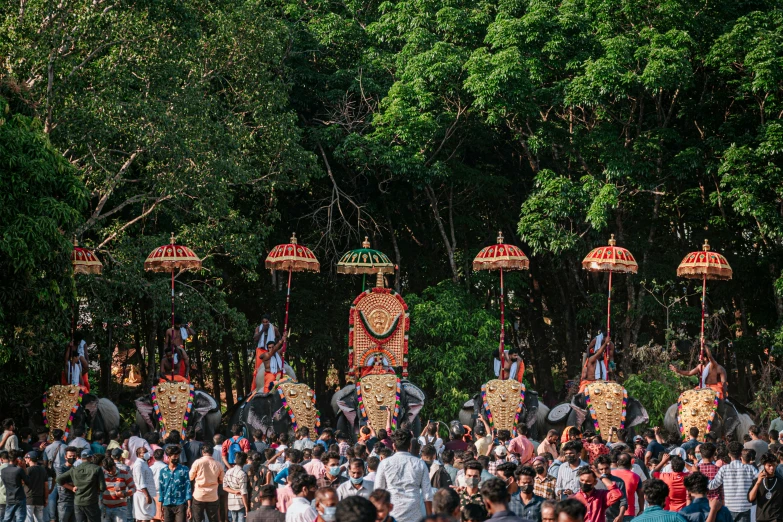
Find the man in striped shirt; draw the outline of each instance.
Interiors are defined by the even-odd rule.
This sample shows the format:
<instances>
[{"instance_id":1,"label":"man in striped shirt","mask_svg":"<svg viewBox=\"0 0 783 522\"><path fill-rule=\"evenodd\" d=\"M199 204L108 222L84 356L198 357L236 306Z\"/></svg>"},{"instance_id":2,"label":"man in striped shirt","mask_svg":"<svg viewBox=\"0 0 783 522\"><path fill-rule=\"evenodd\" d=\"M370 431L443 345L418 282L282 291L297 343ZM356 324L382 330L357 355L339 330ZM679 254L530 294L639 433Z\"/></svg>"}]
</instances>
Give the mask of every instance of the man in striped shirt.
<instances>
[{"instance_id":1,"label":"man in striped shirt","mask_svg":"<svg viewBox=\"0 0 783 522\"><path fill-rule=\"evenodd\" d=\"M103 462L104 476L106 484L106 488L102 494L103 505L105 512L105 520L112 522L126 522L127 517L127 499L133 496L135 490L135 486L131 474L126 471L118 469L114 461L110 458L106 458Z\"/></svg>"},{"instance_id":2,"label":"man in striped shirt","mask_svg":"<svg viewBox=\"0 0 783 522\"><path fill-rule=\"evenodd\" d=\"M734 522L750 522L750 516L751 504L748 500L747 493L754 484L758 471L754 466L742 463L741 456L743 448L741 443L735 441L729 444L728 451L732 462L721 467L715 477L709 483L709 489L713 490L724 485L725 506L731 513Z\"/></svg>"}]
</instances>

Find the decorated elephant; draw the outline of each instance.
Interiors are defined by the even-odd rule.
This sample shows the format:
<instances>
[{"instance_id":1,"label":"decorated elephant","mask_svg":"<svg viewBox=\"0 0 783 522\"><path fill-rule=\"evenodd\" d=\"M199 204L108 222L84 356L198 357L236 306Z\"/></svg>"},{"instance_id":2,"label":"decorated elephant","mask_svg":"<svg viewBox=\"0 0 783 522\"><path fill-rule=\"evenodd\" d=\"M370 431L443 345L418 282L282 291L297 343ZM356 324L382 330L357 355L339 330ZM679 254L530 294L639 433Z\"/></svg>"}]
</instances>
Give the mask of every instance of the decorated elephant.
<instances>
[{"instance_id":1,"label":"decorated elephant","mask_svg":"<svg viewBox=\"0 0 783 522\"><path fill-rule=\"evenodd\" d=\"M100 431L104 433L118 429L120 424L120 417L118 409L111 400L86 393L78 386L55 385L49 389L44 399L44 408L43 412L44 420L50 430L61 429L68 435L72 427L79 427L83 429L84 433Z\"/></svg>"},{"instance_id":2,"label":"decorated elephant","mask_svg":"<svg viewBox=\"0 0 783 522\"><path fill-rule=\"evenodd\" d=\"M681 394L677 402L669 407L664 418L664 427L670 433L679 433L687 435L691 427L697 427L702 435L710 431L717 433L721 437L733 433L737 440L741 440L751 426L755 424L745 407L729 399L719 400L712 389L701 389L687 390Z\"/></svg>"},{"instance_id":3,"label":"decorated elephant","mask_svg":"<svg viewBox=\"0 0 783 522\"><path fill-rule=\"evenodd\" d=\"M361 426L369 424L376 429L385 428L387 411L384 407L393 410L393 427L399 427L404 421L416 435L421 431L421 423L419 413L425 402L425 393L406 379L400 379L394 374L378 374L363 376L358 386L351 384L336 392L332 399L332 406L336 419L336 429L353 435L355 439Z\"/></svg>"},{"instance_id":4,"label":"decorated elephant","mask_svg":"<svg viewBox=\"0 0 783 522\"><path fill-rule=\"evenodd\" d=\"M539 402L537 392L532 390L524 390L524 401L521 405L514 405L514 408L519 409L518 417L515 413L513 420L508 421L504 424L523 423L529 427L529 436L536 441L545 434L547 429L546 417L549 412L547 406ZM480 414L487 419L487 407L489 403L485 401L487 386L494 382L508 382L511 386L515 381L496 381L488 382L483 388L482 392L475 394L473 398L464 403L459 413L459 422L474 429L480 421L474 415ZM476 405L480 406L476 410ZM497 427L493 422L493 427Z\"/></svg>"},{"instance_id":5,"label":"decorated elephant","mask_svg":"<svg viewBox=\"0 0 783 522\"><path fill-rule=\"evenodd\" d=\"M574 396L570 403L566 402L559 404L550 410L546 418L548 429L554 429L561 432L567 427L575 426L584 431L592 431L597 432L608 438L612 427L630 429L648 421L649 417L645 408L638 400L629 396L622 385L609 381L596 381L585 388L583 392Z\"/></svg>"},{"instance_id":6,"label":"decorated elephant","mask_svg":"<svg viewBox=\"0 0 783 522\"><path fill-rule=\"evenodd\" d=\"M310 429L311 436L317 432L320 425L320 414L316 406L316 395L306 384L297 382L293 379L287 377L277 383L271 392L265 393L257 393L238 402L231 411L227 412L230 425L239 424L244 426L248 435L257 429L268 435L272 433L288 433L291 437L299 427L306 427Z\"/></svg>"},{"instance_id":7,"label":"decorated elephant","mask_svg":"<svg viewBox=\"0 0 783 522\"><path fill-rule=\"evenodd\" d=\"M214 435L219 429L221 418L220 408L216 400L203 390L195 390L193 385L187 382L176 382L166 383L162 382L152 389L152 393L139 398L135 402L136 410L136 423L139 427L142 434L152 431L165 432L175 429L184 431L186 428L195 427L197 440L211 441Z\"/></svg>"}]
</instances>

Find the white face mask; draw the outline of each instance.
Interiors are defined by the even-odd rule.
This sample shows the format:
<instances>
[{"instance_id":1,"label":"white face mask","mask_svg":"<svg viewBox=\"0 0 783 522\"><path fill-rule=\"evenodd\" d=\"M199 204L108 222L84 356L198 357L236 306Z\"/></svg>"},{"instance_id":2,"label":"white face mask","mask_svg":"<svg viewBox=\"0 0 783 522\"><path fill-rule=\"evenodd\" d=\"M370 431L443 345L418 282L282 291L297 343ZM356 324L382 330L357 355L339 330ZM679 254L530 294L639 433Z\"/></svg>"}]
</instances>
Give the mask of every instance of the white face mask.
<instances>
[{"instance_id":1,"label":"white face mask","mask_svg":"<svg viewBox=\"0 0 783 522\"><path fill-rule=\"evenodd\" d=\"M323 520L326 522L333 522L336 518L336 506L331 506L333 507L324 507L324 511L322 515Z\"/></svg>"},{"instance_id":2,"label":"white face mask","mask_svg":"<svg viewBox=\"0 0 783 522\"><path fill-rule=\"evenodd\" d=\"M142 457L144 461L145 460L146 461L150 459L150 454L149 452L145 452Z\"/></svg>"}]
</instances>

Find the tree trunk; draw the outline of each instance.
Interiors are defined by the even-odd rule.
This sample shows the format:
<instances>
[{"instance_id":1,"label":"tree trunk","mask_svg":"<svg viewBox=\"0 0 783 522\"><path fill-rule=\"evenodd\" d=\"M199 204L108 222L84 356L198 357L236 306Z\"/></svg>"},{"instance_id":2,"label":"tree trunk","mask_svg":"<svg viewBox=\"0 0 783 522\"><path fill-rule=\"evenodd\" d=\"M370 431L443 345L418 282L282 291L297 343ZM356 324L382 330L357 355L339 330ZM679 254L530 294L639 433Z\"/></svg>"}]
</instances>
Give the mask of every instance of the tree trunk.
<instances>
[{"instance_id":1,"label":"tree trunk","mask_svg":"<svg viewBox=\"0 0 783 522\"><path fill-rule=\"evenodd\" d=\"M240 361L239 350L231 350L234 366L236 385L237 397L245 397L245 390L244 377Z\"/></svg>"},{"instance_id":2,"label":"tree trunk","mask_svg":"<svg viewBox=\"0 0 783 522\"><path fill-rule=\"evenodd\" d=\"M219 407L221 403L221 390L219 374L219 361L217 351L214 347L207 345L209 349L212 384L212 394Z\"/></svg>"},{"instance_id":3,"label":"tree trunk","mask_svg":"<svg viewBox=\"0 0 783 522\"><path fill-rule=\"evenodd\" d=\"M100 375L99 386L102 396L107 397L111 397L111 366L113 350L113 337L114 327L110 322L107 326L107 337L106 346L100 350Z\"/></svg>"},{"instance_id":4,"label":"tree trunk","mask_svg":"<svg viewBox=\"0 0 783 522\"><path fill-rule=\"evenodd\" d=\"M228 408L232 407L234 403L233 388L231 381L230 368L230 359L226 348L224 347L220 349L222 362L223 384L223 388L225 391L225 396L226 404Z\"/></svg>"},{"instance_id":5,"label":"tree trunk","mask_svg":"<svg viewBox=\"0 0 783 522\"><path fill-rule=\"evenodd\" d=\"M201 340L197 340L193 344L193 357L195 361L196 367L196 378L199 384L199 388L203 390L206 388L205 383L205 378L204 374L205 368L204 361L202 357L201 346Z\"/></svg>"},{"instance_id":6,"label":"tree trunk","mask_svg":"<svg viewBox=\"0 0 783 522\"><path fill-rule=\"evenodd\" d=\"M425 192L430 202L430 205L444 245L446 249L450 267L452 272L452 279L455 283L459 281L459 274L456 263L455 256L455 250L456 246L455 242L449 240L449 236L446 231L438 207L438 202L435 193L431 186L428 183L425 187ZM452 232L451 237L454 238L453 226L451 232Z\"/></svg>"},{"instance_id":7,"label":"tree trunk","mask_svg":"<svg viewBox=\"0 0 783 522\"><path fill-rule=\"evenodd\" d=\"M548 337L545 330L542 302L542 294L539 282L533 278L531 290L533 311L529 314L532 341L530 355L537 384L537 390L541 399L548 399L555 396L555 390L552 372L553 366L549 351Z\"/></svg>"}]
</instances>

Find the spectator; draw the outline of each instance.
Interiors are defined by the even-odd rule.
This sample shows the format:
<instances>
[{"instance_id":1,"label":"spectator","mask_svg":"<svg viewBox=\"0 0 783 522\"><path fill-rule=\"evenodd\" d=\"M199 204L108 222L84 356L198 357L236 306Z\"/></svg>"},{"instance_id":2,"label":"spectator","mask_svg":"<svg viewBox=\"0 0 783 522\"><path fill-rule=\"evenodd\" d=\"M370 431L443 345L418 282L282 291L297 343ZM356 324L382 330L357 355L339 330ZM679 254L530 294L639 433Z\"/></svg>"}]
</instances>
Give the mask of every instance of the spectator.
<instances>
[{"instance_id":1,"label":"spectator","mask_svg":"<svg viewBox=\"0 0 783 522\"><path fill-rule=\"evenodd\" d=\"M332 488L320 488L316 491L315 498L315 508L318 514L317 522L334 522L336 517L336 507L339 500L337 492Z\"/></svg>"},{"instance_id":2,"label":"spectator","mask_svg":"<svg viewBox=\"0 0 783 522\"><path fill-rule=\"evenodd\" d=\"M354 496L346 499L338 503L336 511L336 522L367 522L376 521L378 517L377 510L372 502L362 497Z\"/></svg>"},{"instance_id":3,"label":"spectator","mask_svg":"<svg viewBox=\"0 0 783 522\"><path fill-rule=\"evenodd\" d=\"M545 499L554 500L556 496L555 494L556 478L547 473L548 463L545 457L539 456L533 459L532 466L536 474L534 481L534 494Z\"/></svg>"},{"instance_id":4,"label":"spectator","mask_svg":"<svg viewBox=\"0 0 783 522\"><path fill-rule=\"evenodd\" d=\"M654 429L649 429L645 431L644 436L647 442L647 444L644 455L644 463L647 468L651 468L650 459L660 459L662 454L665 453L665 448L657 440L656 436L659 432L659 428L655 427Z\"/></svg>"},{"instance_id":5,"label":"spectator","mask_svg":"<svg viewBox=\"0 0 783 522\"><path fill-rule=\"evenodd\" d=\"M540 522L556 522L556 507L555 503L551 500L545 500L541 505L541 511L540 509L541 517Z\"/></svg>"},{"instance_id":6,"label":"spectator","mask_svg":"<svg viewBox=\"0 0 783 522\"><path fill-rule=\"evenodd\" d=\"M0 440L0 450L4 450L9 452L19 450L19 440L16 434L15 421L11 418L3 420L3 427L4 431Z\"/></svg>"},{"instance_id":7,"label":"spectator","mask_svg":"<svg viewBox=\"0 0 783 522\"><path fill-rule=\"evenodd\" d=\"M432 505L432 490L426 465L420 460L409 453L411 438L410 432L403 430L399 430L394 433L394 446L397 453L381 461L379 465L374 487L390 491L393 507L392 516L399 522L418 522L425 514L421 511L422 500L427 514L431 513Z\"/></svg>"},{"instance_id":8,"label":"spectator","mask_svg":"<svg viewBox=\"0 0 783 522\"><path fill-rule=\"evenodd\" d=\"M252 435L254 439L252 445L255 452L263 455L264 451L269 448L268 444L264 441L265 437L263 430L257 429L253 431Z\"/></svg>"},{"instance_id":9,"label":"spectator","mask_svg":"<svg viewBox=\"0 0 783 522\"><path fill-rule=\"evenodd\" d=\"M589 467L583 467L578 471L580 486L580 491L575 494L573 498L583 503L587 509L587 516L584 522L605 522L607 508L619 502L622 497L622 493L611 479L605 475L601 475L601 481L606 489L602 490L596 489L597 478L595 472Z\"/></svg>"},{"instance_id":10,"label":"spectator","mask_svg":"<svg viewBox=\"0 0 783 522\"><path fill-rule=\"evenodd\" d=\"M464 465L465 481L466 487L460 491L460 505L463 507L468 504L474 504L483 505L483 500L481 496L480 489L482 466L477 460L471 460Z\"/></svg>"},{"instance_id":11,"label":"spectator","mask_svg":"<svg viewBox=\"0 0 783 522\"><path fill-rule=\"evenodd\" d=\"M484 483L481 488L481 494L485 508L490 516L490 520L497 522L521 522L526 520L516 515L508 509L509 496L506 484L501 480L497 478L491 478Z\"/></svg>"},{"instance_id":12,"label":"spectator","mask_svg":"<svg viewBox=\"0 0 783 522\"><path fill-rule=\"evenodd\" d=\"M560 436L556 430L549 430L544 440L537 449L537 455L543 455L544 453L548 453L556 459L559 455L558 444Z\"/></svg>"},{"instance_id":13,"label":"spectator","mask_svg":"<svg viewBox=\"0 0 783 522\"><path fill-rule=\"evenodd\" d=\"M29 483L26 489L26 504L27 522L49 522L48 520L44 521L44 513L49 493L48 482L48 473L45 467L40 464L40 454L34 450L25 454L26 473L28 477Z\"/></svg>"},{"instance_id":14,"label":"spectator","mask_svg":"<svg viewBox=\"0 0 783 522\"><path fill-rule=\"evenodd\" d=\"M564 445L562 449L564 460L564 464L559 466L555 489L556 496L570 496L576 493L580 486L578 470L589 465L588 463L580 459L579 455L582 453L582 444L577 440L571 440Z\"/></svg>"},{"instance_id":15,"label":"spectator","mask_svg":"<svg viewBox=\"0 0 783 522\"><path fill-rule=\"evenodd\" d=\"M311 502L314 498L317 487L315 478L305 473L297 473L291 480L291 487L295 496L288 508L286 512L286 522L314 522L318 515L315 509L311 506Z\"/></svg>"},{"instance_id":16,"label":"spectator","mask_svg":"<svg viewBox=\"0 0 783 522\"><path fill-rule=\"evenodd\" d=\"M302 473L306 473L302 467L298 465L291 465L289 468L289 475L287 481L287 485L278 489L277 496L277 509L281 512L286 514L288 507L296 496L291 487L294 475Z\"/></svg>"},{"instance_id":17,"label":"spectator","mask_svg":"<svg viewBox=\"0 0 783 522\"><path fill-rule=\"evenodd\" d=\"M436 491L433 496L433 505L432 510L433 514L449 516L459 519L460 517L460 495L452 488L443 488ZM386 491L384 490L375 490L378 491Z\"/></svg>"},{"instance_id":18,"label":"spectator","mask_svg":"<svg viewBox=\"0 0 783 522\"><path fill-rule=\"evenodd\" d=\"M6 506L6 489L1 479L0 482L0 520L1 522L4 518ZM2 470L9 466L10 460L9 452L5 451L0 451L0 477L2 474Z\"/></svg>"},{"instance_id":19,"label":"spectator","mask_svg":"<svg viewBox=\"0 0 783 522\"><path fill-rule=\"evenodd\" d=\"M477 417L482 423L475 428L476 441L474 444L475 449L479 455L484 455L488 454L489 449L493 442L493 438L492 431L487 422L482 416Z\"/></svg>"},{"instance_id":20,"label":"spectator","mask_svg":"<svg viewBox=\"0 0 783 522\"><path fill-rule=\"evenodd\" d=\"M368 472L364 479L369 480L374 483L377 471L378 466L380 462L379 458L375 456L369 456L366 462Z\"/></svg>"},{"instance_id":21,"label":"spectator","mask_svg":"<svg viewBox=\"0 0 783 522\"><path fill-rule=\"evenodd\" d=\"M374 488L373 482L369 481L364 478L364 463L361 459L355 458L350 461L348 470L349 476L349 481L343 483L336 489L340 501L348 497L357 495L368 499Z\"/></svg>"},{"instance_id":22,"label":"spectator","mask_svg":"<svg viewBox=\"0 0 783 522\"><path fill-rule=\"evenodd\" d=\"M223 481L224 473L222 468L213 456L214 448L207 443L202 448L202 456L194 462L189 472L189 479L193 481L192 506L192 522L203 522L205 513L210 522L218 521L219 506L219 487Z\"/></svg>"},{"instance_id":23,"label":"spectator","mask_svg":"<svg viewBox=\"0 0 783 522\"><path fill-rule=\"evenodd\" d=\"M541 518L541 505L546 499L542 497L535 495L535 469L529 466L522 466L517 469L512 463L507 463L499 468L499 478L504 479L507 473L511 473L511 476L517 487L517 491L512 493L509 489L510 496L509 509L517 515L522 518L540 522Z\"/></svg>"},{"instance_id":24,"label":"spectator","mask_svg":"<svg viewBox=\"0 0 783 522\"><path fill-rule=\"evenodd\" d=\"M430 482L433 488L437 489L453 485L449 474L437 460L437 451L434 446L428 444L423 447L421 451L421 458L427 466L429 471Z\"/></svg>"},{"instance_id":25,"label":"spectator","mask_svg":"<svg viewBox=\"0 0 783 522\"><path fill-rule=\"evenodd\" d=\"M779 431L774 429L770 429L768 433L770 441L768 447L768 452L773 455L777 453L781 448L781 444L779 442Z\"/></svg>"},{"instance_id":26,"label":"spectator","mask_svg":"<svg viewBox=\"0 0 783 522\"><path fill-rule=\"evenodd\" d=\"M135 486L130 474L124 471L118 469L113 459L109 458L105 458L102 464L106 486L105 490L102 494L102 498L104 513L104 518L110 522L125 522L128 518L128 498L132 497L135 492Z\"/></svg>"},{"instance_id":27,"label":"spectator","mask_svg":"<svg viewBox=\"0 0 783 522\"><path fill-rule=\"evenodd\" d=\"M557 522L583 522L586 515L586 507L576 499L570 498L558 502L555 507L555 515L557 518Z\"/></svg>"},{"instance_id":28,"label":"spectator","mask_svg":"<svg viewBox=\"0 0 783 522\"><path fill-rule=\"evenodd\" d=\"M445 470L449 475L452 485L456 485L457 475L460 470L455 466L455 454L453 450L444 449L441 454L441 461Z\"/></svg>"},{"instance_id":29,"label":"spectator","mask_svg":"<svg viewBox=\"0 0 783 522\"><path fill-rule=\"evenodd\" d=\"M687 474L684 470L685 464L684 460L678 456L669 456L669 454L664 454L660 462L653 469L653 476L662 480L666 483L669 489L669 493L665 504L664 509L676 512L680 511L687 503L687 493L684 483L684 479ZM671 462L671 472L666 473L658 471L669 461Z\"/></svg>"},{"instance_id":30,"label":"spectator","mask_svg":"<svg viewBox=\"0 0 783 522\"><path fill-rule=\"evenodd\" d=\"M285 515L275 508L277 500L276 495L276 487L270 484L261 486L258 496L260 503L259 507L252 510L248 515L247 522L285 522Z\"/></svg>"},{"instance_id":31,"label":"spectator","mask_svg":"<svg viewBox=\"0 0 783 522\"><path fill-rule=\"evenodd\" d=\"M151 454L152 453L152 449L148 442L144 438L140 437L140 427L135 423L131 425L131 435L128 439L126 448L129 453L129 460L125 463L131 468L139 455L142 455L146 452L138 453L138 451L141 447ZM76 444L78 437L71 442L71 446L80 446ZM76 436L76 429L74 429L74 433Z\"/></svg>"},{"instance_id":32,"label":"spectator","mask_svg":"<svg viewBox=\"0 0 783 522\"><path fill-rule=\"evenodd\" d=\"M635 518L633 522L685 522L685 519L680 515L676 513L664 510L663 507L669 495L669 489L665 482L659 479L649 479L644 486L644 497L647 505L643 513Z\"/></svg>"},{"instance_id":33,"label":"spectator","mask_svg":"<svg viewBox=\"0 0 783 522\"><path fill-rule=\"evenodd\" d=\"M748 501L757 505L756 516L756 522L770 522L783 520L783 482L775 475L777 460L772 454L765 454L761 459L762 468L755 483L748 493Z\"/></svg>"},{"instance_id":34,"label":"spectator","mask_svg":"<svg viewBox=\"0 0 783 522\"><path fill-rule=\"evenodd\" d=\"M729 444L728 452L732 462L721 467L715 477L709 483L709 489L715 489L724 485L725 505L731 513L734 522L750 522L750 514L751 504L748 500L747 492L751 489L758 473L755 467L742 463L741 456L743 448L741 444L735 441Z\"/></svg>"},{"instance_id":35,"label":"spectator","mask_svg":"<svg viewBox=\"0 0 783 522\"><path fill-rule=\"evenodd\" d=\"M372 492L369 500L371 501L377 512L376 522L397 522L390 514L393 508L393 504L391 502L391 496L389 492L385 490L377 489Z\"/></svg>"},{"instance_id":36,"label":"spectator","mask_svg":"<svg viewBox=\"0 0 783 522\"><path fill-rule=\"evenodd\" d=\"M717 475L719 468L714 461L716 450L716 444L709 442L705 442L699 446L701 459L698 465L698 471L705 475L710 481ZM722 503L723 499L723 490L722 486L713 490L708 490L707 500L719 499Z\"/></svg>"},{"instance_id":37,"label":"spectator","mask_svg":"<svg viewBox=\"0 0 783 522\"><path fill-rule=\"evenodd\" d=\"M349 480L341 474L342 469L340 463L341 458L339 454L330 452L325 456L326 466L325 464L326 474L317 482L319 488L324 487L331 487L336 490L340 485Z\"/></svg>"},{"instance_id":38,"label":"spectator","mask_svg":"<svg viewBox=\"0 0 783 522\"><path fill-rule=\"evenodd\" d=\"M519 464L524 465L529 464L535 453L535 449L532 443L528 438L528 428L526 424L520 423L517 427L517 437L511 440L508 446L508 451L513 454L517 455Z\"/></svg>"},{"instance_id":39,"label":"spectator","mask_svg":"<svg viewBox=\"0 0 783 522\"><path fill-rule=\"evenodd\" d=\"M29 486L30 482L28 477L24 470L19 467L19 458L18 454L19 450L13 450L8 452L8 464L0 473L0 480L2 481L6 497L4 516L4 522L24 522L27 516L26 495L23 486ZM10 429L6 426L6 430Z\"/></svg>"},{"instance_id":40,"label":"spectator","mask_svg":"<svg viewBox=\"0 0 783 522\"><path fill-rule=\"evenodd\" d=\"M244 466L247 460L247 453L240 451L233 454L234 465L225 473L223 481L223 489L228 495L227 511L230 522L245 522L246 515L250 510L248 494L248 477L244 470Z\"/></svg>"},{"instance_id":41,"label":"spectator","mask_svg":"<svg viewBox=\"0 0 783 522\"><path fill-rule=\"evenodd\" d=\"M473 504L468 504L461 510L461 522L485 522L488 518L488 514L486 509L483 505ZM454 522L444 517L435 520L434 522Z\"/></svg>"},{"instance_id":42,"label":"spectator","mask_svg":"<svg viewBox=\"0 0 783 522\"><path fill-rule=\"evenodd\" d=\"M594 468L600 478L604 476L616 485L622 496L619 501L609 506L606 511L606 522L622 522L628 507L628 502L625 484L622 478L613 475L611 458L607 455L601 455L596 458ZM596 483L596 489L605 489L604 481Z\"/></svg>"},{"instance_id":43,"label":"spectator","mask_svg":"<svg viewBox=\"0 0 783 522\"><path fill-rule=\"evenodd\" d=\"M182 449L178 446L171 445L165 449L169 462L168 466L160 471L158 482L158 500L162 508L164 522L184 522L192 516L191 504L192 500L191 485L188 468L180 463Z\"/></svg>"},{"instance_id":44,"label":"spectator","mask_svg":"<svg viewBox=\"0 0 783 522\"><path fill-rule=\"evenodd\" d=\"M234 465L234 458L237 452L244 452L246 455L250 450L250 443L243 435L243 426L240 424L234 424L232 427L232 432L233 436L224 441L221 448L221 456L225 469L227 470ZM286 451L283 449L278 449L278 451Z\"/></svg>"},{"instance_id":45,"label":"spectator","mask_svg":"<svg viewBox=\"0 0 783 522\"><path fill-rule=\"evenodd\" d=\"M695 449L699 444L698 437L700 433L698 427L691 427L689 430L690 439L682 444L680 447L687 452L687 451L691 449Z\"/></svg>"},{"instance_id":46,"label":"spectator","mask_svg":"<svg viewBox=\"0 0 783 522\"><path fill-rule=\"evenodd\" d=\"M706 522L711 509L709 501L707 497L709 480L705 475L699 472L695 472L684 478L684 484L691 498L691 503L680 510L679 513L689 522ZM717 514L715 522L732 522L731 514L727 508L721 507Z\"/></svg>"},{"instance_id":47,"label":"spectator","mask_svg":"<svg viewBox=\"0 0 783 522\"><path fill-rule=\"evenodd\" d=\"M82 450L82 465L75 466L75 456L79 448L69 446L66 450L66 459L71 468L57 476L57 483L74 494L73 498L75 519L79 522L100 522L101 516L99 505L99 496L107 489L103 469L89 461L91 454L88 450Z\"/></svg>"},{"instance_id":48,"label":"spectator","mask_svg":"<svg viewBox=\"0 0 783 522\"><path fill-rule=\"evenodd\" d=\"M760 435L760 428L755 425L749 428L749 436L752 439L744 444L744 448L756 451L755 452L755 457L754 464L758 467L761 461L761 457L768 452L768 443L763 440Z\"/></svg>"},{"instance_id":49,"label":"spectator","mask_svg":"<svg viewBox=\"0 0 783 522\"><path fill-rule=\"evenodd\" d=\"M186 433L186 441L182 446L182 451L180 455L180 463L190 468L195 461L201 456L201 450L203 443L196 439L196 430L191 426ZM185 459L182 459L182 454L184 454Z\"/></svg>"},{"instance_id":50,"label":"spectator","mask_svg":"<svg viewBox=\"0 0 783 522\"><path fill-rule=\"evenodd\" d=\"M262 504L261 494L265 485L272 483L272 474L263 463L264 457L263 455L256 453L252 455L252 461L247 471L248 481L248 488L250 499L250 510L251 512L259 508ZM291 470L289 466L289 476Z\"/></svg>"},{"instance_id":51,"label":"spectator","mask_svg":"<svg viewBox=\"0 0 783 522\"><path fill-rule=\"evenodd\" d=\"M322 479L326 473L326 468L321 460L325 452L324 446L317 444L312 448L312 458L309 463L308 463L303 466L307 473L313 476L318 480ZM372 458L377 460L377 458L373 457Z\"/></svg>"},{"instance_id":52,"label":"spectator","mask_svg":"<svg viewBox=\"0 0 783 522\"><path fill-rule=\"evenodd\" d=\"M156 506L153 499L157 497L157 493L153 474L147 462L150 458L150 451L144 447L138 447L136 451L136 459L132 466L132 475L136 490L133 497L133 512L135 520L140 521L148 521L153 519L156 514Z\"/></svg>"},{"instance_id":53,"label":"spectator","mask_svg":"<svg viewBox=\"0 0 783 522\"><path fill-rule=\"evenodd\" d=\"M315 444L309 437L309 427L302 427L297 430L296 435L296 439L293 444L293 448L302 451L305 449L312 449Z\"/></svg>"},{"instance_id":54,"label":"spectator","mask_svg":"<svg viewBox=\"0 0 783 522\"><path fill-rule=\"evenodd\" d=\"M627 453L622 453L616 456L616 463L617 467L614 469L612 474L616 477L622 479L625 486L625 492L627 507L624 517L634 517L641 513L644 505L643 494L641 484L641 478L631 470L631 455Z\"/></svg>"}]
</instances>

